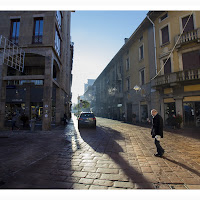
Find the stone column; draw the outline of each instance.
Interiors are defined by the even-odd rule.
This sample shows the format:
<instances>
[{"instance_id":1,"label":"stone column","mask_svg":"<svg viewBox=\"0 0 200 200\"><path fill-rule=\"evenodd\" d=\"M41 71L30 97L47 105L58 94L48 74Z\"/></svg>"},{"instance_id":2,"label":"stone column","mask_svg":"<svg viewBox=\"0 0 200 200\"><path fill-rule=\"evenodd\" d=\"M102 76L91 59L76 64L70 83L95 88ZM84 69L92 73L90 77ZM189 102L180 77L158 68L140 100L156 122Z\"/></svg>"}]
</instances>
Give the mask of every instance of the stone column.
<instances>
[{"instance_id":1,"label":"stone column","mask_svg":"<svg viewBox=\"0 0 200 200\"><path fill-rule=\"evenodd\" d=\"M25 107L25 113L29 118L30 121L30 116L31 118L30 113L30 92L31 84L29 83L24 84L25 86L26 92Z\"/></svg>"},{"instance_id":2,"label":"stone column","mask_svg":"<svg viewBox=\"0 0 200 200\"><path fill-rule=\"evenodd\" d=\"M44 81L43 98L43 117L42 126L42 130L51 130L52 112L52 88L53 84L52 80L53 76L53 57L50 55L45 57L45 77Z\"/></svg>"},{"instance_id":3,"label":"stone column","mask_svg":"<svg viewBox=\"0 0 200 200\"><path fill-rule=\"evenodd\" d=\"M0 129L3 129L4 128L5 116L5 111L6 95L6 81L3 81L3 77L5 77L7 72L7 68L3 63L2 52L0 55Z\"/></svg>"},{"instance_id":4,"label":"stone column","mask_svg":"<svg viewBox=\"0 0 200 200\"><path fill-rule=\"evenodd\" d=\"M176 115L180 114L182 117L183 119L183 98L181 97L177 98L175 98L175 103L176 111ZM183 123L181 123L181 128L183 125Z\"/></svg>"},{"instance_id":5,"label":"stone column","mask_svg":"<svg viewBox=\"0 0 200 200\"><path fill-rule=\"evenodd\" d=\"M56 117L56 124L60 124L61 120L60 122L61 119L64 115L63 99L64 98L63 95L60 94L62 93L60 88L57 87L56 90L56 115L55 113Z\"/></svg>"},{"instance_id":6,"label":"stone column","mask_svg":"<svg viewBox=\"0 0 200 200\"><path fill-rule=\"evenodd\" d=\"M157 111L161 113L160 114L163 119L164 122L164 112L165 112L164 107L164 101L162 96L160 99L160 112L159 110ZM165 124L166 123L164 123L164 124Z\"/></svg>"}]
</instances>

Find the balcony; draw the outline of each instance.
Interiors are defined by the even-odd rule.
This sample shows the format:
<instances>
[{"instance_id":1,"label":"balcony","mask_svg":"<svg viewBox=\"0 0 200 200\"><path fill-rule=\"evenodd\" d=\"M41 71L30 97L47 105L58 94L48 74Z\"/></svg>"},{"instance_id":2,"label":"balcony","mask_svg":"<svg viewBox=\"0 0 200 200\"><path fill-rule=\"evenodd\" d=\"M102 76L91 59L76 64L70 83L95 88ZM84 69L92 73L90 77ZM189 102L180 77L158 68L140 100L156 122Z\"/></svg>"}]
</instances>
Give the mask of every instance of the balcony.
<instances>
[{"instance_id":1,"label":"balcony","mask_svg":"<svg viewBox=\"0 0 200 200\"><path fill-rule=\"evenodd\" d=\"M189 42L193 42L195 41L200 42L200 28L193 30L189 32L185 33L182 34L178 42L177 41L178 39L180 35L176 35L175 38L175 45L176 43L177 42L176 48L180 48L181 46L182 45L183 45Z\"/></svg>"},{"instance_id":2,"label":"balcony","mask_svg":"<svg viewBox=\"0 0 200 200\"><path fill-rule=\"evenodd\" d=\"M200 80L200 68L196 69L193 69L187 70L176 72L170 74L159 76L153 80L152 81L152 87L167 85L168 85L181 82L184 81Z\"/></svg>"}]
</instances>

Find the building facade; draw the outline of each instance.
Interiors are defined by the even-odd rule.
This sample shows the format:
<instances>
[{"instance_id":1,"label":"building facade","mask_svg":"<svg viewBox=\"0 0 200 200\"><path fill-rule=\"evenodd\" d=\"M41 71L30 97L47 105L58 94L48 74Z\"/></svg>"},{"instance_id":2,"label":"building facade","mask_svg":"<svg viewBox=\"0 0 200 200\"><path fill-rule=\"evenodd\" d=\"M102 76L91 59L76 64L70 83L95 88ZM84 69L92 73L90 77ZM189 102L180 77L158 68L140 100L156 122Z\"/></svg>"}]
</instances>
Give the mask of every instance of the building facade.
<instances>
[{"instance_id":1,"label":"building facade","mask_svg":"<svg viewBox=\"0 0 200 200\"><path fill-rule=\"evenodd\" d=\"M4 127L5 123L10 120L13 112L21 113L25 113L29 119L36 119L36 123L41 124L43 130L50 130L52 124L59 124L64 114L70 116L71 102L71 93L73 54L73 44L71 41L70 32L71 12L67 11L2 11L0 14L1 19L0 26L0 34L8 40L19 47L25 52L24 67L22 71L16 70L12 65L11 67L6 64L5 60L1 59L0 66L1 70L0 77L1 96L0 101L0 128ZM1 58L3 53L3 48L7 50L10 47L6 46L5 48L1 46Z\"/></svg>"},{"instance_id":2,"label":"building facade","mask_svg":"<svg viewBox=\"0 0 200 200\"><path fill-rule=\"evenodd\" d=\"M181 115L182 117L184 126L199 126L200 118L200 53L199 49L200 33L199 27L200 23L199 19L200 11L189 11L151 11L131 36L125 39L125 43L98 77L93 85L95 88L95 97L94 101L96 114L100 116L132 122L134 113L137 121L146 123L151 116L150 110L154 108L158 110L164 120L165 125L170 125L173 115Z\"/></svg>"},{"instance_id":3,"label":"building facade","mask_svg":"<svg viewBox=\"0 0 200 200\"><path fill-rule=\"evenodd\" d=\"M200 126L200 42L200 11L171 11L167 12L150 12L149 15L155 23L156 45L157 52L156 55L157 60L158 74L152 82L152 86L159 92L159 97L161 112L166 124L170 123L173 114L175 115L180 114L183 118L183 126Z\"/></svg>"}]
</instances>

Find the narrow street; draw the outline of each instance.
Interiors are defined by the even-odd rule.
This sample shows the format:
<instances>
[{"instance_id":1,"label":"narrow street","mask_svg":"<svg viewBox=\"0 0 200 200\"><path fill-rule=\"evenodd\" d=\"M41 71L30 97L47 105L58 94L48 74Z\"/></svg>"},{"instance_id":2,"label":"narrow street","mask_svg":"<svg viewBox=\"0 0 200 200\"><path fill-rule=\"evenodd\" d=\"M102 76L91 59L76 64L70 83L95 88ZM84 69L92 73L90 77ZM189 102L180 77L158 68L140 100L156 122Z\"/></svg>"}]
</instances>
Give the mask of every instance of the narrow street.
<instances>
[{"instance_id":1,"label":"narrow street","mask_svg":"<svg viewBox=\"0 0 200 200\"><path fill-rule=\"evenodd\" d=\"M97 129L83 128L78 130L76 117L72 115L72 118L63 131L61 128L50 132L17 132L12 133L6 132L0 132L0 156L1 167L0 170L0 188L5 189L24 188L49 189L53 188L62 189L162 189L200 189L200 153L199 148L200 142L199 138L169 132L165 131L161 143L165 150L165 154L162 158L154 157L155 149L154 141L151 137L149 128L142 127L104 118L97 118Z\"/></svg>"}]
</instances>

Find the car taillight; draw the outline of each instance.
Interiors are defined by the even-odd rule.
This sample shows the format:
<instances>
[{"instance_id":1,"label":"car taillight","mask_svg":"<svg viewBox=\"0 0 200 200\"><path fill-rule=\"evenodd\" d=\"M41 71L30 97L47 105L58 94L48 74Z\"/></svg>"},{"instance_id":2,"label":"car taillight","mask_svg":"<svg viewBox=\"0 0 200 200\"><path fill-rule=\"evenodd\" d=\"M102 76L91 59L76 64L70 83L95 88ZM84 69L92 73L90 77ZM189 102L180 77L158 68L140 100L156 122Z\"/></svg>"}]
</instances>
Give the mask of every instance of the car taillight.
<instances>
[{"instance_id":1,"label":"car taillight","mask_svg":"<svg viewBox=\"0 0 200 200\"><path fill-rule=\"evenodd\" d=\"M95 116L93 119L94 120L96 120Z\"/></svg>"},{"instance_id":2,"label":"car taillight","mask_svg":"<svg viewBox=\"0 0 200 200\"><path fill-rule=\"evenodd\" d=\"M81 118L79 118L79 120L84 120Z\"/></svg>"}]
</instances>

